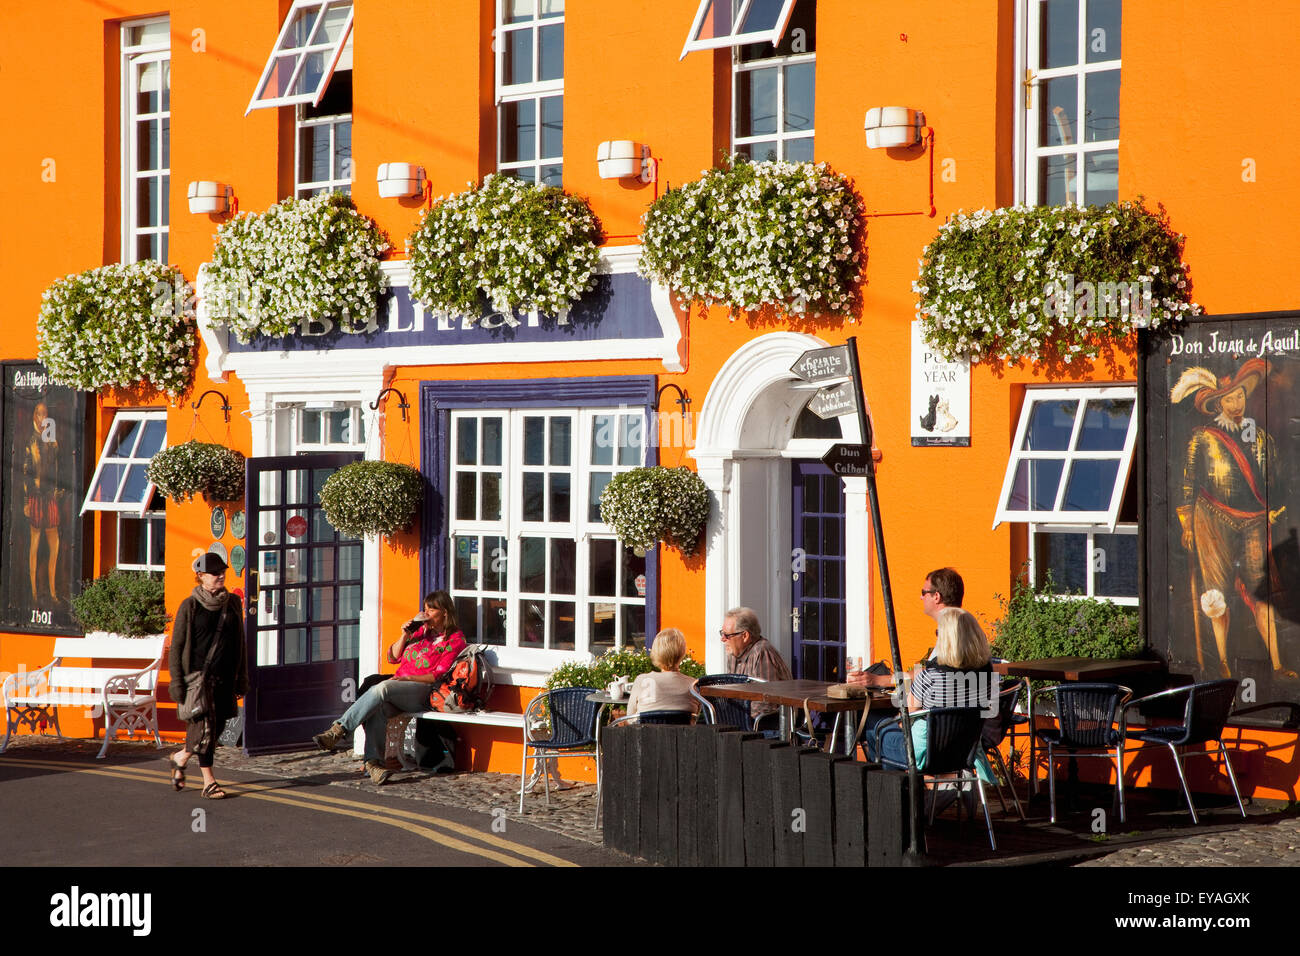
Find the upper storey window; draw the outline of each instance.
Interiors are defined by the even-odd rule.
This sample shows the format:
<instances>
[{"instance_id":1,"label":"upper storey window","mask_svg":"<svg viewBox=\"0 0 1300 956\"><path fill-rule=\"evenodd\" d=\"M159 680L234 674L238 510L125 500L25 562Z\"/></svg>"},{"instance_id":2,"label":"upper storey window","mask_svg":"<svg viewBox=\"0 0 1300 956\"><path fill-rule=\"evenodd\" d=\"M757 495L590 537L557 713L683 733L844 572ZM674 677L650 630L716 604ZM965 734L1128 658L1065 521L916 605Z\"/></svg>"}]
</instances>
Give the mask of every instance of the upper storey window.
<instances>
[{"instance_id":1,"label":"upper storey window","mask_svg":"<svg viewBox=\"0 0 1300 956\"><path fill-rule=\"evenodd\" d=\"M123 180L122 191L123 229L122 261L129 262L150 259L167 262L168 251L170 163L169 146L170 118L170 69L169 18L162 17L123 23L121 37L124 107L122 112L123 126Z\"/></svg>"},{"instance_id":2,"label":"upper storey window","mask_svg":"<svg viewBox=\"0 0 1300 956\"><path fill-rule=\"evenodd\" d=\"M1121 55L1121 0L1029 0L1026 12L1026 150L1025 197L1032 204L1103 204L1118 199L1119 102Z\"/></svg>"},{"instance_id":3,"label":"upper storey window","mask_svg":"<svg viewBox=\"0 0 1300 956\"><path fill-rule=\"evenodd\" d=\"M498 170L527 181L561 186L563 149L564 0L498 0L495 37L498 114Z\"/></svg>"}]
</instances>

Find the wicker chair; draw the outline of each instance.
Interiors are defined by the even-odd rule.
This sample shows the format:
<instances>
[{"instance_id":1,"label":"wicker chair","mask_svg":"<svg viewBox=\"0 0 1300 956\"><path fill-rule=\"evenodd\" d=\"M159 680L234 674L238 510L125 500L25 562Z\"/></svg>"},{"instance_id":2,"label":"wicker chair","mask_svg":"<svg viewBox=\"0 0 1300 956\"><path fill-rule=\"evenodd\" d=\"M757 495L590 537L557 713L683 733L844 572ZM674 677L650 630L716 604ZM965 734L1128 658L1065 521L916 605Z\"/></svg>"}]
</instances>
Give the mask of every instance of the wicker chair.
<instances>
[{"instance_id":1,"label":"wicker chair","mask_svg":"<svg viewBox=\"0 0 1300 956\"><path fill-rule=\"evenodd\" d=\"M521 775L520 798L520 813L524 813L524 800L529 760L537 761L563 757L594 757L596 744L595 727L599 705L585 698L598 692L593 687L569 687L555 690L539 695L529 705L524 714L524 754ZM544 739L533 739L532 727L541 719L543 705L549 709L550 736ZM543 773L546 802L549 807L549 774ZM597 762L597 785L599 789L599 762Z\"/></svg>"},{"instance_id":2,"label":"wicker chair","mask_svg":"<svg viewBox=\"0 0 1300 956\"><path fill-rule=\"evenodd\" d=\"M1056 823L1055 755L1059 751L1074 757L1098 757L1114 761L1116 768L1116 783L1121 824L1126 820L1123 780L1123 754L1124 738L1122 713L1119 718L1120 726L1116 726L1117 710L1131 697L1131 690L1120 685L1105 683L1070 683L1039 689L1033 697L1052 696L1055 700L1059 727L1035 729L1035 736L1047 746L1051 822Z\"/></svg>"}]
</instances>

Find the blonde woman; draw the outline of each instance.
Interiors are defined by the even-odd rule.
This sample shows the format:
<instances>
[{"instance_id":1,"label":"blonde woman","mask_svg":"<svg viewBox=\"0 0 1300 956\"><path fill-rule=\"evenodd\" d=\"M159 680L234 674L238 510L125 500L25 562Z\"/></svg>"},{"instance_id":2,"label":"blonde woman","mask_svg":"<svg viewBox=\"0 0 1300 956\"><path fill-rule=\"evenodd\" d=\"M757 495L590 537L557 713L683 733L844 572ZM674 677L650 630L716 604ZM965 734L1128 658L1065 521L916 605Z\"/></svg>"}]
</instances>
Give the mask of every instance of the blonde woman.
<instances>
[{"instance_id":1,"label":"blonde woman","mask_svg":"<svg viewBox=\"0 0 1300 956\"><path fill-rule=\"evenodd\" d=\"M659 632L654 639L650 652L651 660L661 671L639 675L633 683L627 706L627 716L632 717L640 711L688 711L693 714L698 712L699 703L689 694L696 680L681 673L679 667L686 654L686 643L682 632L674 627Z\"/></svg>"},{"instance_id":2,"label":"blonde woman","mask_svg":"<svg viewBox=\"0 0 1300 956\"><path fill-rule=\"evenodd\" d=\"M980 707L990 717L996 713L997 695L996 677L992 671L988 639L974 616L961 608L948 607L939 611L936 618L938 624L936 644L931 658L917 665L909 691L908 703L909 711L931 708L960 707ZM906 767L906 750L901 728L894 724L884 730L877 753L874 734L868 734L866 741L869 759ZM913 741L918 766L924 767L925 741L924 720L913 722ZM981 755L977 763L982 779L992 781L992 775Z\"/></svg>"}]
</instances>

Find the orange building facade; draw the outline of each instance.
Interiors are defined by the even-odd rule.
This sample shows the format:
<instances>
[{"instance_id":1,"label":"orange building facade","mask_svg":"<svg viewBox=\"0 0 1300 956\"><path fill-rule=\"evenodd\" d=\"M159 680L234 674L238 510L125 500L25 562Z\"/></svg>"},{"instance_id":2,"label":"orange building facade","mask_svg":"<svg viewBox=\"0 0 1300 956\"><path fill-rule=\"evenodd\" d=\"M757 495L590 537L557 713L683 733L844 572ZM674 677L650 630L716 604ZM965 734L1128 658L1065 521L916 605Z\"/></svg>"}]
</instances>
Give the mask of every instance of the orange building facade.
<instances>
[{"instance_id":1,"label":"orange building facade","mask_svg":"<svg viewBox=\"0 0 1300 956\"><path fill-rule=\"evenodd\" d=\"M323 6L270 0L66 3L52 19L49 4L10 3L0 60L10 78L14 137L0 159L0 301L5 327L0 359L36 360L40 295L56 278L108 263L160 257L195 281L227 216L190 213L185 190L194 181L229 183L241 211L258 212L287 197L339 187L390 237L385 334L361 344L308 328L291 343L244 348L218 327L204 329L192 389L177 400L137 389L90 394L83 483L125 413L152 410L172 445L194 438L226 444L254 460L332 452L407 463L423 470L429 489L417 527L393 538L344 543L330 552L334 577L297 580L315 553L250 522L245 539L215 528L210 504L162 504L141 545L136 515L88 509L78 523L79 565L61 570L54 597L117 565L164 567L169 609L190 593L192 555L213 545L262 552L264 611L276 638L249 638L255 666L283 670L324 656L349 662L354 678L385 669L382 651L430 587L449 587L465 612L467 638L495 642L500 666L494 708L520 712L555 666L677 626L710 673L724 669L718 631L729 607L749 605L799 676L839 679L846 658L888 658L885 610L869 529L865 479L833 479L815 464L835 442L862 439L856 415L822 424L803 409L810 395L788 371L804 351L855 340L879 461L879 494L904 662L919 659L934 637L915 595L928 570L952 564L966 579L966 607L989 622L1027 559L1070 562L1053 526L994 520L1022 407L1037 388L1137 390L1134 349L1066 377L1035 365L971 365L954 386L970 405L947 443L917 429L925 360L914 338L916 262L948 214L1027 203L1145 198L1165 205L1185 244L1197 302L1211 315L1294 309L1295 296L1277 274L1297 240L1279 213L1299 200L1286 76L1300 11L1256 0L1228 6L1043 0L753 3L753 16L778 26L778 42L682 51L698 15L715 15L697 0L392 0L343 3L323 12L345 44L330 50L319 102L250 107L283 25ZM641 217L659 192L693 180L729 152L826 163L853 182L867 209L861 305L854 317L791 320L682 305L635 273ZM427 316L410 303L403 240L418 224L423 198L380 198L375 170L396 162L422 165L437 198L501 170L552 182L588 200L609 238L601 254L613 289L595 332L573 333L546 321L501 335L488 317ZM617 545L593 506L603 480L640 463L689 466L710 486L713 508L696 557L662 547L643 558ZM1087 591L1138 603L1138 515L1111 526L1069 528L1074 542L1129 535L1111 580L1076 568ZM1251 733L1258 759L1237 764L1243 786L1262 796L1293 795L1297 776L1289 738ZM862 130L866 110L893 105L924 111L932 147L867 148ZM54 636L30 621L0 634L0 672L33 669L49 661ZM647 145L659 182L600 178L596 150L611 139ZM475 727L463 736L474 769L514 770L521 754L516 731ZM1063 138L1049 108L1067 83L1078 91L1080 143ZM210 388L231 404L228 423L216 400L191 407ZM64 733L91 733L91 721L71 717ZM180 732L171 708L162 706L163 730ZM595 437L602 428L622 437L606 448Z\"/></svg>"}]
</instances>

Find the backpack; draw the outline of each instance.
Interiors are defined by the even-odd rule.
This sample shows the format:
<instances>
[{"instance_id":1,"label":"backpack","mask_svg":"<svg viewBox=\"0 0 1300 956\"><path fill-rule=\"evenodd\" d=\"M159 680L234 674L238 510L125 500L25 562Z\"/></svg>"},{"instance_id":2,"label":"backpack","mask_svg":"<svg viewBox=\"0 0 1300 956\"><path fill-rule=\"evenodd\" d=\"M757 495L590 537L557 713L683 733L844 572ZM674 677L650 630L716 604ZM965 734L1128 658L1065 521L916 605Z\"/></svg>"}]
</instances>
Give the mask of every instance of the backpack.
<instances>
[{"instance_id":1,"label":"backpack","mask_svg":"<svg viewBox=\"0 0 1300 956\"><path fill-rule=\"evenodd\" d=\"M494 686L491 666L487 658L487 645L468 645L459 655L442 681L434 685L430 695L430 706L432 710L449 713L460 713L484 709Z\"/></svg>"}]
</instances>

